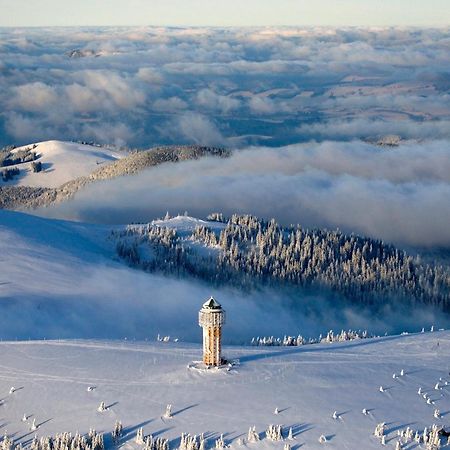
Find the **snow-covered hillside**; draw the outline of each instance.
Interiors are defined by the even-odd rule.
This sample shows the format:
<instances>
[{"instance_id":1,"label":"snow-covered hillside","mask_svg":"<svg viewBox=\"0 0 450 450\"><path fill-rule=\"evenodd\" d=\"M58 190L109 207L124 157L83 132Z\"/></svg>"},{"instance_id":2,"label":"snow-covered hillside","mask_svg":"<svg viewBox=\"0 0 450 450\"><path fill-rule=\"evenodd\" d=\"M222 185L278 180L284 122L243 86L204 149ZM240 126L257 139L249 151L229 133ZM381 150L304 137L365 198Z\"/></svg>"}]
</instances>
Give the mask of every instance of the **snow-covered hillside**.
<instances>
[{"instance_id":1,"label":"snow-covered hillside","mask_svg":"<svg viewBox=\"0 0 450 450\"><path fill-rule=\"evenodd\" d=\"M57 187L69 181L82 176L87 176L102 165L117 160L124 156L119 152L113 151L109 149L87 145L53 140L53 141L40 142L36 144L31 144L32 147L36 146L33 150L37 155L37 161L41 162L42 166L42 171L34 173L31 167L31 162L8 166L8 170L17 167L20 171L19 175L6 182L0 179L0 185L11 185L41 187ZM30 146L23 146L12 151L14 153Z\"/></svg>"},{"instance_id":2,"label":"snow-covered hillside","mask_svg":"<svg viewBox=\"0 0 450 450\"><path fill-rule=\"evenodd\" d=\"M196 341L202 332L197 324L197 309L209 295L214 295L225 304L230 320L226 342L249 342L253 336L289 333L315 336L332 328L342 327L345 323L339 318L302 321L299 313L294 314L282 305L282 295L277 292L265 292L245 293L231 288L219 289L197 281L146 273L128 267L117 259L114 240L110 239L111 227L44 219L22 213L0 210L0 339L101 338L121 338L152 339L158 334L175 336L185 341ZM430 318L423 318L419 326L425 326Z\"/></svg>"},{"instance_id":3,"label":"snow-covered hillside","mask_svg":"<svg viewBox=\"0 0 450 450\"><path fill-rule=\"evenodd\" d=\"M390 310L375 316L369 311L350 309L328 301L321 296L305 293L300 302L294 302L288 292L270 287L252 290L242 290L233 285L219 287L191 277L164 276L160 273L149 273L128 267L125 261L117 259L116 240L111 233L113 227L61 221L41 218L17 212L0 210L0 339L103 338L121 338L152 339L159 333L192 342L199 338L200 330L196 323L198 307L212 294L223 303L229 318L224 340L229 343L249 343L254 336L302 335L315 338L331 329L364 329L377 334L419 330L423 327L447 327L448 321L445 316L434 314L432 310L416 308L398 312ZM177 217L169 220L155 221L155 225L175 227L180 234L187 233L204 221L187 217ZM200 243L192 243L197 252L218 251L206 247ZM206 222L212 226L223 227L219 222ZM120 232L125 227L117 226L113 229Z\"/></svg>"},{"instance_id":4,"label":"snow-covered hillside","mask_svg":"<svg viewBox=\"0 0 450 450\"><path fill-rule=\"evenodd\" d=\"M244 442L242 449L282 449L285 442L296 448L314 449L323 448L355 450L381 449L380 440L372 436L376 425L385 421L387 448L394 448L397 440L397 431L408 428L421 431L432 424L450 425L450 356L450 331L342 343L286 348L225 347L225 356L239 362L230 370L200 372L186 367L190 362L201 357L201 345L154 343L79 341L4 342L0 344L0 428L18 442L29 443L34 435L43 436L65 431L87 433L92 426L99 432L110 433L117 419L124 425L124 435L120 442L121 446L128 449L141 447L133 442L137 429L143 426L144 434L169 438L171 450L179 447L181 433L205 434L207 449L214 447L215 440L223 433L225 443L239 449L239 439L247 440L248 427L255 426L262 439L259 443ZM270 423L283 425L285 439L291 427L294 439L274 443L263 436ZM173 404L173 419L162 418L167 404ZM96 411L102 400L108 408L104 413ZM429 404L418 392L419 387L431 399ZM319 444L321 434L328 438L327 444ZM36 431L29 431L34 419L38 427ZM441 419L434 418L435 409L440 409ZM410 443L403 448L425 448ZM111 447L111 439L108 435L105 446ZM11 386L17 390L9 394Z\"/></svg>"}]
</instances>

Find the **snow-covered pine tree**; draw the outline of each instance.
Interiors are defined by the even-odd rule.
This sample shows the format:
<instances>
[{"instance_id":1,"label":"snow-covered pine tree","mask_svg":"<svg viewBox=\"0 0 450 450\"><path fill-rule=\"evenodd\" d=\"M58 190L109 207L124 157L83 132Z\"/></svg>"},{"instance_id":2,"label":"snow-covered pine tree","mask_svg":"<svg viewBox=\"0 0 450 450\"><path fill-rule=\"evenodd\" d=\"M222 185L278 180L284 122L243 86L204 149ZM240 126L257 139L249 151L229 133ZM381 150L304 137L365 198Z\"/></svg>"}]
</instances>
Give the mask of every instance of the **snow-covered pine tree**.
<instances>
[{"instance_id":1,"label":"snow-covered pine tree","mask_svg":"<svg viewBox=\"0 0 450 450\"><path fill-rule=\"evenodd\" d=\"M294 439L293 435L293 431L291 426L289 429L288 436L288 440L292 440Z\"/></svg>"},{"instance_id":2,"label":"snow-covered pine tree","mask_svg":"<svg viewBox=\"0 0 450 450\"><path fill-rule=\"evenodd\" d=\"M144 437L144 445L143 450L154 450L153 436L151 435Z\"/></svg>"},{"instance_id":3,"label":"snow-covered pine tree","mask_svg":"<svg viewBox=\"0 0 450 450\"><path fill-rule=\"evenodd\" d=\"M163 416L163 417L167 419L172 418L172 404L167 404L165 412Z\"/></svg>"},{"instance_id":4,"label":"snow-covered pine tree","mask_svg":"<svg viewBox=\"0 0 450 450\"><path fill-rule=\"evenodd\" d=\"M113 442L117 443L122 435L123 427L121 422L117 420L115 423L114 430L113 428L112 436Z\"/></svg>"},{"instance_id":5,"label":"snow-covered pine tree","mask_svg":"<svg viewBox=\"0 0 450 450\"><path fill-rule=\"evenodd\" d=\"M3 450L12 450L14 445L14 443L12 439L7 436L7 434L5 434L2 441L0 443L0 449Z\"/></svg>"},{"instance_id":6,"label":"snow-covered pine tree","mask_svg":"<svg viewBox=\"0 0 450 450\"><path fill-rule=\"evenodd\" d=\"M143 428L141 427L139 428L138 428L136 436L135 441L138 445L144 445L144 439Z\"/></svg>"},{"instance_id":7,"label":"snow-covered pine tree","mask_svg":"<svg viewBox=\"0 0 450 450\"><path fill-rule=\"evenodd\" d=\"M256 430L256 427L254 426L252 427L250 427L248 433L247 441L251 443L258 442L260 439L259 435Z\"/></svg>"},{"instance_id":8,"label":"snow-covered pine tree","mask_svg":"<svg viewBox=\"0 0 450 450\"><path fill-rule=\"evenodd\" d=\"M266 437L271 440L274 441L279 441L283 440L282 431L282 426L280 425L269 425L268 429L266 431Z\"/></svg>"},{"instance_id":9,"label":"snow-covered pine tree","mask_svg":"<svg viewBox=\"0 0 450 450\"><path fill-rule=\"evenodd\" d=\"M381 438L385 433L386 426L384 421L381 423L377 424L376 428L375 426L374 434L376 437Z\"/></svg>"},{"instance_id":10,"label":"snow-covered pine tree","mask_svg":"<svg viewBox=\"0 0 450 450\"><path fill-rule=\"evenodd\" d=\"M201 433L199 440L199 450L205 450L206 446L206 439L205 441L204 433Z\"/></svg>"},{"instance_id":11,"label":"snow-covered pine tree","mask_svg":"<svg viewBox=\"0 0 450 450\"><path fill-rule=\"evenodd\" d=\"M218 438L215 442L215 449L217 450L221 450L225 449L225 443L223 438L223 434L221 434L219 440Z\"/></svg>"},{"instance_id":12,"label":"snow-covered pine tree","mask_svg":"<svg viewBox=\"0 0 450 450\"><path fill-rule=\"evenodd\" d=\"M104 401L102 401L97 409L98 412L103 412L107 410L105 409L107 409Z\"/></svg>"}]
</instances>

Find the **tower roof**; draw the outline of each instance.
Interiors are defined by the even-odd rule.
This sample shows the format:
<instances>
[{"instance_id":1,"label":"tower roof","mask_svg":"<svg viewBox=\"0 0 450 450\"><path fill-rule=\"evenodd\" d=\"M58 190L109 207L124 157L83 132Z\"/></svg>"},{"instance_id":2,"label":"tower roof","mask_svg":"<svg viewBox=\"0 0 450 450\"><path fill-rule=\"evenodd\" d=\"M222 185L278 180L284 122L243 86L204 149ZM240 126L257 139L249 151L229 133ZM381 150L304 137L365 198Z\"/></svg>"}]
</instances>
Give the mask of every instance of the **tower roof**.
<instances>
[{"instance_id":1,"label":"tower roof","mask_svg":"<svg viewBox=\"0 0 450 450\"><path fill-rule=\"evenodd\" d=\"M220 304L211 296L207 301L203 304L202 309L206 309L221 310L222 308Z\"/></svg>"}]
</instances>

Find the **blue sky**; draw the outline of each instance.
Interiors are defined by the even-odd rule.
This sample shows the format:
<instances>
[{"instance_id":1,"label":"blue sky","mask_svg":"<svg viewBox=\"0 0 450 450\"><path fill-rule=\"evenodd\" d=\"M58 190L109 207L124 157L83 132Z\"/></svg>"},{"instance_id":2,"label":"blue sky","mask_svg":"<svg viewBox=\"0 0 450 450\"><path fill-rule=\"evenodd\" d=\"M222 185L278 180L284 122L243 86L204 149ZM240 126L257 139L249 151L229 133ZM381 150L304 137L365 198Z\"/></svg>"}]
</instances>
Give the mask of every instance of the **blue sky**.
<instances>
[{"instance_id":1,"label":"blue sky","mask_svg":"<svg viewBox=\"0 0 450 450\"><path fill-rule=\"evenodd\" d=\"M408 26L450 26L450 0L261 0L75 0L0 0L0 26L95 25L122 25L227 26L267 26L274 25L387 26L395 25Z\"/></svg>"}]
</instances>

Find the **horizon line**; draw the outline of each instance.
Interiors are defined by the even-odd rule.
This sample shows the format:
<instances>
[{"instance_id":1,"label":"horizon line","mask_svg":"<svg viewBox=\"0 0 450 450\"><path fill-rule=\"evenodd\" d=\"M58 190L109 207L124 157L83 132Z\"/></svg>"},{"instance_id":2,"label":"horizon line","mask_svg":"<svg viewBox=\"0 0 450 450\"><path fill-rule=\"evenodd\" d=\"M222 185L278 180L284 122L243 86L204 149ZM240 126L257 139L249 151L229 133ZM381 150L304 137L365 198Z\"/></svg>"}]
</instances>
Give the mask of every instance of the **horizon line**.
<instances>
[{"instance_id":1,"label":"horizon line","mask_svg":"<svg viewBox=\"0 0 450 450\"><path fill-rule=\"evenodd\" d=\"M310 24L288 25L284 24L250 25L193 25L185 24L181 25L169 24L80 24L63 25L61 24L19 25L4 25L0 24L0 28L18 29L19 28L110 28L156 28L189 29L200 29L204 28L223 29L264 29L277 28L294 29L299 28L310 29L314 28L319 29L323 28L336 29L343 29L347 28L358 29L450 29L450 24L443 25L443 24L426 25L414 24L405 25L399 24L388 25L384 24L359 25L351 24L346 25L326 24Z\"/></svg>"}]
</instances>

